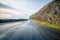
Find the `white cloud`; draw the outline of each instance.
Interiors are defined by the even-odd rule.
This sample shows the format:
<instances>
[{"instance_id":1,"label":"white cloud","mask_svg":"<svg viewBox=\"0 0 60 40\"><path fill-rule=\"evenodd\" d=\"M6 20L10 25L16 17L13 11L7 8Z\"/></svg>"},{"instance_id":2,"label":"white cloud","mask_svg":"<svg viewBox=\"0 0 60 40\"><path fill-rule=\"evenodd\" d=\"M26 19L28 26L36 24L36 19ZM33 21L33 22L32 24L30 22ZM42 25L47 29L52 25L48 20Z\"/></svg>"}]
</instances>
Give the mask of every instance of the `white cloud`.
<instances>
[{"instance_id":1,"label":"white cloud","mask_svg":"<svg viewBox=\"0 0 60 40\"><path fill-rule=\"evenodd\" d=\"M0 1L7 5L11 6L19 10L20 11L24 12L25 10L27 14L27 12L29 12L33 13L34 12L41 6L37 4L39 3L33 2L32 2L25 0L21 0L17 1L17 0L16 1L12 0L2 0Z\"/></svg>"},{"instance_id":2,"label":"white cloud","mask_svg":"<svg viewBox=\"0 0 60 40\"><path fill-rule=\"evenodd\" d=\"M0 8L0 19L2 18L3 19L3 18L10 18L11 19L11 18L15 18L15 16L20 16L21 19L23 17L23 14L18 11L15 10L7 9L7 8ZM17 17L18 19L19 17ZM13 17L14 16L14 17ZM21 16L22 16L22 17Z\"/></svg>"},{"instance_id":3,"label":"white cloud","mask_svg":"<svg viewBox=\"0 0 60 40\"><path fill-rule=\"evenodd\" d=\"M18 14L14 13L17 15L19 15L21 13L23 16L23 17L27 16L28 17L36 12L44 5L46 5L40 2L39 1L39 0L37 1L39 2L35 2L38 0L33 1L35 0L0 0L0 2L7 5L17 9L20 13L16 13ZM42 1L44 0L40 0Z\"/></svg>"}]
</instances>

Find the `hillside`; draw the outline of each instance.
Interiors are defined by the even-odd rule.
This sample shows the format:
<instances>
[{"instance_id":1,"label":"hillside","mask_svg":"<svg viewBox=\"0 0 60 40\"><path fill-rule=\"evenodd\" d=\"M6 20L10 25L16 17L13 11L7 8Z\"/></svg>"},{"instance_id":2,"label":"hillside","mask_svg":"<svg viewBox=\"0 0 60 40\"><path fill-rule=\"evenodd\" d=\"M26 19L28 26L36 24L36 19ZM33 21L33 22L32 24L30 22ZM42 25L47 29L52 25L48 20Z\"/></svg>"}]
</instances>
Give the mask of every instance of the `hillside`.
<instances>
[{"instance_id":1,"label":"hillside","mask_svg":"<svg viewBox=\"0 0 60 40\"><path fill-rule=\"evenodd\" d=\"M47 22L51 24L53 24L60 25L60 1L59 0L55 0L49 3L43 7L36 13L30 17L30 19L41 20L39 21Z\"/></svg>"}]
</instances>

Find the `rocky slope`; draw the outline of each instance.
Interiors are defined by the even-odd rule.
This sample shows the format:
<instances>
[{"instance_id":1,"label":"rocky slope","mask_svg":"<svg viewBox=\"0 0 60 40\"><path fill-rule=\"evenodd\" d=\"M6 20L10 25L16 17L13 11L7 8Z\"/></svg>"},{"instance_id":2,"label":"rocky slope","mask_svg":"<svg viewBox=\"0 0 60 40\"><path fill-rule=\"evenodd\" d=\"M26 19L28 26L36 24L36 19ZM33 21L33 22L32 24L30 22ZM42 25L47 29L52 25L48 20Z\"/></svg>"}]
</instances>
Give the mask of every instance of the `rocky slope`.
<instances>
[{"instance_id":1,"label":"rocky slope","mask_svg":"<svg viewBox=\"0 0 60 40\"><path fill-rule=\"evenodd\" d=\"M48 22L52 24L60 25L60 1L59 0L55 0L51 2L46 5L42 8L36 13L29 18L31 19L36 19L41 21Z\"/></svg>"}]
</instances>

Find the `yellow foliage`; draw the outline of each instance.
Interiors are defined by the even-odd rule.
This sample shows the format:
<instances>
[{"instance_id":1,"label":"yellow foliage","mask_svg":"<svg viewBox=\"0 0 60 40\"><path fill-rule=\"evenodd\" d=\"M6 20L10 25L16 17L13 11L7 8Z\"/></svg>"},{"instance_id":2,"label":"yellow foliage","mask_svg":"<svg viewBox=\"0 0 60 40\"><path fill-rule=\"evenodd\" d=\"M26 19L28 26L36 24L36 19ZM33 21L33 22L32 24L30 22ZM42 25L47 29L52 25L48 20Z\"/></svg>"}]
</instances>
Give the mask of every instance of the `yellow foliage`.
<instances>
[{"instance_id":1,"label":"yellow foliage","mask_svg":"<svg viewBox=\"0 0 60 40\"><path fill-rule=\"evenodd\" d=\"M41 22L43 21L33 19L34 21L40 24L46 25L47 26L51 28L53 28L59 30L60 30L60 26L59 25L51 24L47 22Z\"/></svg>"}]
</instances>

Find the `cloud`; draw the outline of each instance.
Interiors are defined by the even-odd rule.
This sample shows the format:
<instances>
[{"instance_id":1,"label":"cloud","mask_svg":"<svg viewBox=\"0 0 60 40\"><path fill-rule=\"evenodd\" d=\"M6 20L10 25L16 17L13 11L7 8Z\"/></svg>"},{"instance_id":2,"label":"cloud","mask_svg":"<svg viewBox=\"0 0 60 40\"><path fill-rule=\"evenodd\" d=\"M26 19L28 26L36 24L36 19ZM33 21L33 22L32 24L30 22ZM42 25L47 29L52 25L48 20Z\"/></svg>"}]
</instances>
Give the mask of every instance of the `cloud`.
<instances>
[{"instance_id":1,"label":"cloud","mask_svg":"<svg viewBox=\"0 0 60 40\"><path fill-rule=\"evenodd\" d=\"M7 5L14 7L20 11L24 12L25 10L27 14L27 12L32 12L32 13L36 11L37 10L39 9L37 8L41 9L38 7L41 7L40 4L39 4L36 2L34 2L26 0L5 0L7 1L2 0L1 2L2 2Z\"/></svg>"},{"instance_id":2,"label":"cloud","mask_svg":"<svg viewBox=\"0 0 60 40\"><path fill-rule=\"evenodd\" d=\"M21 19L23 16L23 14L18 11L9 9L7 8L0 8L0 19L3 18L1 19L6 18L11 18L9 19L13 18L14 20L15 16L21 16L20 17ZM18 18L20 18L18 17L16 17Z\"/></svg>"},{"instance_id":3,"label":"cloud","mask_svg":"<svg viewBox=\"0 0 60 40\"><path fill-rule=\"evenodd\" d=\"M7 5L17 9L20 13L15 14L17 13L14 14L18 15L22 14L24 18L26 15L27 17L25 18L27 18L31 15L38 11L39 9L40 11L40 8L52 0L0 0L0 2Z\"/></svg>"}]
</instances>

